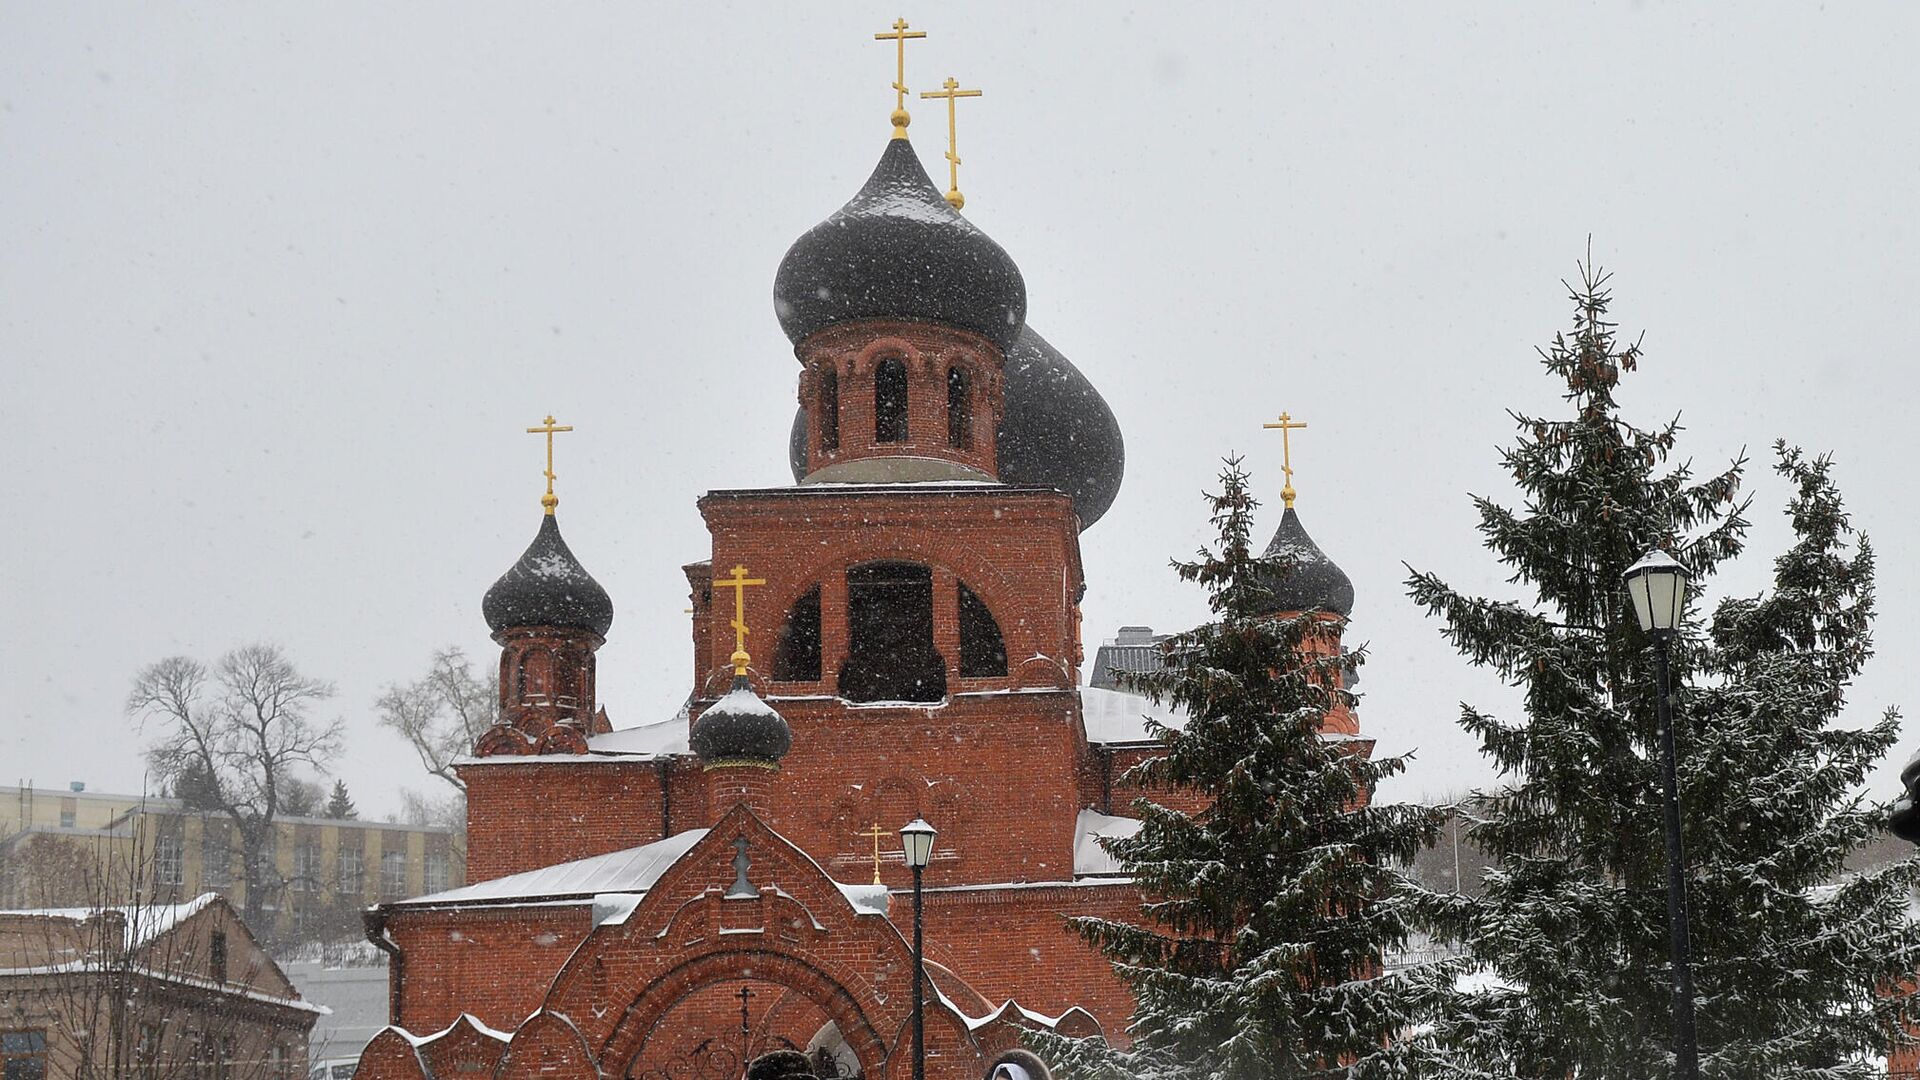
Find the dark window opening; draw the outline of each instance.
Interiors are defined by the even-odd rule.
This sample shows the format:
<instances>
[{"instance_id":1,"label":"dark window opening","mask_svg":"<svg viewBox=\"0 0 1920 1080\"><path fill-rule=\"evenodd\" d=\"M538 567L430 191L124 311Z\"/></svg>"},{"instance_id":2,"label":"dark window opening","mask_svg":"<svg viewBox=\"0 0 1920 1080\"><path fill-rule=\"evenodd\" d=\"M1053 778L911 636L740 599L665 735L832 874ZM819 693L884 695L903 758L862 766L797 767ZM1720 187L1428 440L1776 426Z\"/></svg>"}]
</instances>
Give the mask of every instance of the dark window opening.
<instances>
[{"instance_id":1,"label":"dark window opening","mask_svg":"<svg viewBox=\"0 0 1920 1080\"><path fill-rule=\"evenodd\" d=\"M965 372L957 367L951 367L948 372L947 395L948 442L951 447L965 449L972 447L971 402L969 380Z\"/></svg>"},{"instance_id":2,"label":"dark window opening","mask_svg":"<svg viewBox=\"0 0 1920 1080\"><path fill-rule=\"evenodd\" d=\"M819 386L820 444L821 451L837 450L839 438L839 396L837 371L829 369L823 373Z\"/></svg>"},{"instance_id":3,"label":"dark window opening","mask_svg":"<svg viewBox=\"0 0 1920 1080\"><path fill-rule=\"evenodd\" d=\"M907 441L908 435L908 380L906 367L901 360L891 358L882 361L875 370L874 381L875 419L875 440L882 443Z\"/></svg>"},{"instance_id":4,"label":"dark window opening","mask_svg":"<svg viewBox=\"0 0 1920 1080\"><path fill-rule=\"evenodd\" d=\"M851 701L939 701L946 696L945 662L933 645L932 575L928 567L918 564L886 562L853 567L847 571L848 655L839 672L839 695Z\"/></svg>"},{"instance_id":5,"label":"dark window opening","mask_svg":"<svg viewBox=\"0 0 1920 1080\"><path fill-rule=\"evenodd\" d=\"M224 931L216 930L211 933L209 959L212 980L223 983L227 980L227 938Z\"/></svg>"},{"instance_id":6,"label":"dark window opening","mask_svg":"<svg viewBox=\"0 0 1920 1080\"><path fill-rule=\"evenodd\" d=\"M1004 640L996 620L985 603L963 582L958 587L958 622L960 641L959 674L966 677L1003 676L1007 674L1007 660Z\"/></svg>"},{"instance_id":7,"label":"dark window opening","mask_svg":"<svg viewBox=\"0 0 1920 1080\"><path fill-rule=\"evenodd\" d=\"M780 630L774 658L773 677L776 681L817 681L821 678L822 660L821 615L821 588L817 584L795 601Z\"/></svg>"}]
</instances>

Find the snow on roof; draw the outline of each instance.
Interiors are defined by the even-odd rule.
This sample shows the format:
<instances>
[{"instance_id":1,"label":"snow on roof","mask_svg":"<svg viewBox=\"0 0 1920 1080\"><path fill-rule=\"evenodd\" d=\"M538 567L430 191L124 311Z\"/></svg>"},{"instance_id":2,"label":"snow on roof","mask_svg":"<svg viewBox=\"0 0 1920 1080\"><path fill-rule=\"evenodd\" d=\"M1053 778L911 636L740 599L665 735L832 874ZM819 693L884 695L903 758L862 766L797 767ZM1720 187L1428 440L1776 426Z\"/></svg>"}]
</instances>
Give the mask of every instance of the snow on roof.
<instances>
[{"instance_id":1,"label":"snow on roof","mask_svg":"<svg viewBox=\"0 0 1920 1080\"><path fill-rule=\"evenodd\" d=\"M855 910L857 915L876 915L885 916L888 911L890 888L883 884L848 884L835 881L834 884Z\"/></svg>"},{"instance_id":2,"label":"snow on roof","mask_svg":"<svg viewBox=\"0 0 1920 1080\"><path fill-rule=\"evenodd\" d=\"M1152 737L1147 731L1146 718L1151 717L1168 728L1183 729L1187 721L1185 713L1172 705L1157 705L1145 697L1127 692L1088 686L1080 688L1083 718L1089 741L1093 743L1121 743L1149 741Z\"/></svg>"},{"instance_id":3,"label":"snow on roof","mask_svg":"<svg viewBox=\"0 0 1920 1080\"><path fill-rule=\"evenodd\" d=\"M701 714L718 711L722 715L771 717L784 720L777 711L747 685L737 685Z\"/></svg>"},{"instance_id":4,"label":"snow on roof","mask_svg":"<svg viewBox=\"0 0 1920 1080\"><path fill-rule=\"evenodd\" d=\"M1119 875L1125 873L1114 858L1098 844L1098 837L1122 837L1131 836L1138 832L1143 822L1137 819L1103 814L1089 809L1080 811L1077 821L1074 848L1074 871L1077 876Z\"/></svg>"},{"instance_id":5,"label":"snow on roof","mask_svg":"<svg viewBox=\"0 0 1920 1080\"><path fill-rule=\"evenodd\" d=\"M649 844L515 874L394 903L398 907L480 903L496 903L565 897L592 897L604 893L636 893L648 890L676 860L707 834L708 829L692 829Z\"/></svg>"},{"instance_id":6,"label":"snow on roof","mask_svg":"<svg viewBox=\"0 0 1920 1080\"><path fill-rule=\"evenodd\" d=\"M182 903L165 905L48 908L0 910L0 916L55 918L79 922L106 912L118 913L124 918L126 939L124 948L132 949L149 943L220 898L219 894L208 892Z\"/></svg>"},{"instance_id":7,"label":"snow on roof","mask_svg":"<svg viewBox=\"0 0 1920 1080\"><path fill-rule=\"evenodd\" d=\"M684 708L680 713L666 720L589 737L587 741L590 754L637 754L655 756L690 753L688 719Z\"/></svg>"}]
</instances>

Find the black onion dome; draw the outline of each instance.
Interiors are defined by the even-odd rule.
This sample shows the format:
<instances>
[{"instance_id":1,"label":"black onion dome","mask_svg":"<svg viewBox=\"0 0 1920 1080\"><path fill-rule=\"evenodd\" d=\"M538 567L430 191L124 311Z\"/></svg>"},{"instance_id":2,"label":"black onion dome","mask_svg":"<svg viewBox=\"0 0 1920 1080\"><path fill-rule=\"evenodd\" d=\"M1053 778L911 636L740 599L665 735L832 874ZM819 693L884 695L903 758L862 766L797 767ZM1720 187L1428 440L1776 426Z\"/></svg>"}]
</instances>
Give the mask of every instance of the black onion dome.
<instances>
[{"instance_id":1,"label":"black onion dome","mask_svg":"<svg viewBox=\"0 0 1920 1080\"><path fill-rule=\"evenodd\" d=\"M1006 356L1004 385L1004 413L996 436L1000 479L1012 485L1051 487L1071 496L1083 530L1101 518L1115 499L1123 477L1125 458L1123 438L1117 419L1100 394L1075 365L1030 327L1025 327Z\"/></svg>"},{"instance_id":2,"label":"black onion dome","mask_svg":"<svg viewBox=\"0 0 1920 1080\"><path fill-rule=\"evenodd\" d=\"M1030 327L1024 327L1005 358L1004 413L997 434L998 471L1001 481L1012 485L1050 487L1071 496L1083 530L1101 518L1116 498L1124 473L1125 452L1121 428L1106 402L1076 366ZM796 482L806 477L808 434L806 409L799 408L790 431L789 459Z\"/></svg>"},{"instance_id":3,"label":"black onion dome","mask_svg":"<svg viewBox=\"0 0 1920 1080\"><path fill-rule=\"evenodd\" d=\"M1007 350L1025 320L1026 296L1024 281L1015 263L1000 246L951 207L928 177L908 139L892 139L870 178L850 202L795 241L779 265L774 286L775 311L785 334L796 344L828 326L865 318L905 318L938 322L981 333Z\"/></svg>"},{"instance_id":4,"label":"black onion dome","mask_svg":"<svg viewBox=\"0 0 1920 1080\"><path fill-rule=\"evenodd\" d=\"M1268 583L1273 597L1264 608L1268 613L1295 612L1319 609L1347 616L1351 614L1355 596L1352 580L1314 542L1301 524L1295 510L1289 507L1264 553L1266 557L1287 559L1291 569L1277 575Z\"/></svg>"},{"instance_id":5,"label":"black onion dome","mask_svg":"<svg viewBox=\"0 0 1920 1080\"><path fill-rule=\"evenodd\" d=\"M730 691L706 710L692 723L689 746L702 762L709 765L731 763L776 764L791 747L791 730L784 718L753 691L746 675L736 675Z\"/></svg>"},{"instance_id":6,"label":"black onion dome","mask_svg":"<svg viewBox=\"0 0 1920 1080\"><path fill-rule=\"evenodd\" d=\"M613 605L608 594L577 560L560 534L555 515L546 515L535 538L518 561L489 588L482 603L485 620L493 632L520 627L554 627L590 631L604 638L613 620Z\"/></svg>"}]
</instances>

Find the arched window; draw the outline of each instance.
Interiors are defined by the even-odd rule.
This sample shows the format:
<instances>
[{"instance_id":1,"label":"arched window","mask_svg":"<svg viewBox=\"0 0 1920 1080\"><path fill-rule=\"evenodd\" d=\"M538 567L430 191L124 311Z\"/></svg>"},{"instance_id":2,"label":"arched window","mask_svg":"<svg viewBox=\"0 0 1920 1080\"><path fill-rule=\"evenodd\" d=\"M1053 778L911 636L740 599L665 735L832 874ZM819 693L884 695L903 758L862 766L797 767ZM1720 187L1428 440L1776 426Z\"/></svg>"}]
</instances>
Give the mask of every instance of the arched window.
<instances>
[{"instance_id":1,"label":"arched window","mask_svg":"<svg viewBox=\"0 0 1920 1080\"><path fill-rule=\"evenodd\" d=\"M958 583L958 617L960 644L959 674L964 677L984 677L1003 676L1007 674L1007 660L1004 640L996 620L985 603L963 583Z\"/></svg>"},{"instance_id":2,"label":"arched window","mask_svg":"<svg viewBox=\"0 0 1920 1080\"><path fill-rule=\"evenodd\" d=\"M879 443L902 442L908 439L908 378L905 364L896 357L884 360L877 366L874 377L875 439Z\"/></svg>"},{"instance_id":3,"label":"arched window","mask_svg":"<svg viewBox=\"0 0 1920 1080\"><path fill-rule=\"evenodd\" d=\"M946 696L945 662L933 644L933 602L931 570L925 565L899 562L875 562L847 570L848 654L839 671L839 695L851 701L940 701Z\"/></svg>"},{"instance_id":4,"label":"arched window","mask_svg":"<svg viewBox=\"0 0 1920 1080\"><path fill-rule=\"evenodd\" d=\"M829 368L823 374L819 382L820 447L823 452L837 449L839 434L839 396L837 371Z\"/></svg>"},{"instance_id":5,"label":"arched window","mask_svg":"<svg viewBox=\"0 0 1920 1080\"><path fill-rule=\"evenodd\" d=\"M777 681L818 681L821 676L821 588L815 585L795 601L780 630L774 659L773 678Z\"/></svg>"},{"instance_id":6,"label":"arched window","mask_svg":"<svg viewBox=\"0 0 1920 1080\"><path fill-rule=\"evenodd\" d=\"M951 447L963 449L972 447L972 423L969 379L964 371L957 366L950 367L947 378L947 396L948 441Z\"/></svg>"}]
</instances>

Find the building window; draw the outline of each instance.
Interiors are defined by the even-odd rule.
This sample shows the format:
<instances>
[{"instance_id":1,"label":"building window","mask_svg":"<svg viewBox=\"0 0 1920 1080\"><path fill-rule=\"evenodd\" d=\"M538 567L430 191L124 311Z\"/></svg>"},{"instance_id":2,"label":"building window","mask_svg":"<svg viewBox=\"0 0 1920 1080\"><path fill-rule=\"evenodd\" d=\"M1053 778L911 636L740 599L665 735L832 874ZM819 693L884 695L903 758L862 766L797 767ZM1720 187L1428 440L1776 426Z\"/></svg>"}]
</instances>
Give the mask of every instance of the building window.
<instances>
[{"instance_id":1,"label":"building window","mask_svg":"<svg viewBox=\"0 0 1920 1080\"><path fill-rule=\"evenodd\" d=\"M896 358L890 358L879 362L874 375L875 440L880 443L903 442L908 439L908 376L904 362Z\"/></svg>"},{"instance_id":2,"label":"building window","mask_svg":"<svg viewBox=\"0 0 1920 1080\"><path fill-rule=\"evenodd\" d=\"M971 398L969 380L965 372L956 366L949 369L947 381L948 401L948 439L950 447L962 449L972 448L972 436Z\"/></svg>"},{"instance_id":3,"label":"building window","mask_svg":"<svg viewBox=\"0 0 1920 1080\"><path fill-rule=\"evenodd\" d=\"M161 1029L159 1023L140 1023L135 1046L135 1062L140 1080L152 1080L158 1073L161 1042Z\"/></svg>"},{"instance_id":4,"label":"building window","mask_svg":"<svg viewBox=\"0 0 1920 1080\"><path fill-rule=\"evenodd\" d=\"M822 451L832 451L838 448L839 432L839 393L837 371L829 368L823 372L819 385L820 447Z\"/></svg>"},{"instance_id":5,"label":"building window","mask_svg":"<svg viewBox=\"0 0 1920 1080\"><path fill-rule=\"evenodd\" d=\"M881 562L852 567L847 572L848 655L839 672L839 695L854 702L891 701L929 702L944 699L946 688L944 661L933 645L932 573L924 564Z\"/></svg>"},{"instance_id":6,"label":"building window","mask_svg":"<svg viewBox=\"0 0 1920 1080\"><path fill-rule=\"evenodd\" d=\"M223 829L216 829L208 822L202 841L201 866L201 883L203 888L225 888L231 884L231 868L232 852Z\"/></svg>"},{"instance_id":7,"label":"building window","mask_svg":"<svg viewBox=\"0 0 1920 1080\"><path fill-rule=\"evenodd\" d=\"M290 887L297 892L316 891L319 887L321 871L321 857L319 844L309 841L296 844L293 854L293 879Z\"/></svg>"},{"instance_id":8,"label":"building window","mask_svg":"<svg viewBox=\"0 0 1920 1080\"><path fill-rule=\"evenodd\" d=\"M163 836L158 838L155 851L156 875L159 884L177 886L183 884L183 846L179 838L172 836Z\"/></svg>"},{"instance_id":9,"label":"building window","mask_svg":"<svg viewBox=\"0 0 1920 1080\"><path fill-rule=\"evenodd\" d=\"M821 589L817 584L796 600L780 630L774 658L773 678L778 681L818 681L821 676Z\"/></svg>"},{"instance_id":10,"label":"building window","mask_svg":"<svg viewBox=\"0 0 1920 1080\"><path fill-rule=\"evenodd\" d=\"M448 857L445 852L434 851L426 853L423 868L423 888L426 893L434 893L446 890L449 885L449 872Z\"/></svg>"},{"instance_id":11,"label":"building window","mask_svg":"<svg viewBox=\"0 0 1920 1080\"><path fill-rule=\"evenodd\" d=\"M986 604L963 583L957 583L958 603L957 607L960 642L959 674L968 677L985 677L1004 676L1007 672L1007 660L1004 640L997 622Z\"/></svg>"},{"instance_id":12,"label":"building window","mask_svg":"<svg viewBox=\"0 0 1920 1080\"><path fill-rule=\"evenodd\" d=\"M337 893L349 896L359 896L363 891L363 857L360 849L342 848L337 854Z\"/></svg>"},{"instance_id":13,"label":"building window","mask_svg":"<svg viewBox=\"0 0 1920 1080\"><path fill-rule=\"evenodd\" d=\"M406 890L406 855L404 851L396 850L387 850L382 853L380 862L381 878L381 891L384 896L395 897L402 895Z\"/></svg>"},{"instance_id":14,"label":"building window","mask_svg":"<svg viewBox=\"0 0 1920 1080\"><path fill-rule=\"evenodd\" d=\"M270 1077L274 1080L292 1080L292 1056L286 1046L277 1043L270 1050Z\"/></svg>"},{"instance_id":15,"label":"building window","mask_svg":"<svg viewBox=\"0 0 1920 1080\"><path fill-rule=\"evenodd\" d=\"M60 799L59 822L60 827L69 829L76 827L77 807L77 801L72 798L64 798Z\"/></svg>"},{"instance_id":16,"label":"building window","mask_svg":"<svg viewBox=\"0 0 1920 1080\"><path fill-rule=\"evenodd\" d=\"M46 1080L47 1068L44 1030L24 1030L0 1032L0 1080Z\"/></svg>"},{"instance_id":17,"label":"building window","mask_svg":"<svg viewBox=\"0 0 1920 1080\"><path fill-rule=\"evenodd\" d=\"M216 982L223 983L227 981L227 936L223 930L214 930L210 935L209 965L211 978Z\"/></svg>"}]
</instances>

